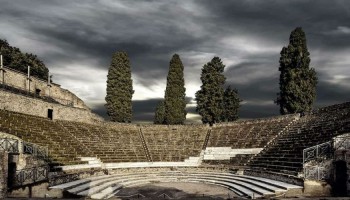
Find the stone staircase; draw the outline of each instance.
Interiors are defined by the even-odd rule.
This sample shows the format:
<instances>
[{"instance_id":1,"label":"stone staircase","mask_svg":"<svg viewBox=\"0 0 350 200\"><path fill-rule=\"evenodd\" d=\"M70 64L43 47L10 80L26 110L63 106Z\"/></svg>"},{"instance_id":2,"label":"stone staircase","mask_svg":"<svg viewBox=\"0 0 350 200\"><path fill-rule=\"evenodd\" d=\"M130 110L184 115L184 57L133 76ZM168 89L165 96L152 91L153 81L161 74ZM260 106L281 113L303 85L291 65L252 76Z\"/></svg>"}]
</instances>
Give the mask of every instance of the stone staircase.
<instances>
[{"instance_id":1,"label":"stone staircase","mask_svg":"<svg viewBox=\"0 0 350 200\"><path fill-rule=\"evenodd\" d=\"M78 157L83 164L73 165L57 166L53 167L56 169L60 169L65 171L70 170L91 169L89 168L103 168L103 164L100 159L99 159L95 157Z\"/></svg>"},{"instance_id":2,"label":"stone staircase","mask_svg":"<svg viewBox=\"0 0 350 200\"><path fill-rule=\"evenodd\" d=\"M144 173L140 172L136 173L119 173L87 178L51 187L51 189L60 189L76 195L88 197L95 199L100 199L109 198L114 196L118 197L117 193L124 188L139 186L156 182L180 182L197 183L212 184L228 188L229 189L241 197L246 198L267 198L294 192L292 194L301 193L302 187L278 181L267 179L235 174L226 172L222 172L208 171L204 172L194 171L164 171L162 172L152 172Z\"/></svg>"}]
</instances>

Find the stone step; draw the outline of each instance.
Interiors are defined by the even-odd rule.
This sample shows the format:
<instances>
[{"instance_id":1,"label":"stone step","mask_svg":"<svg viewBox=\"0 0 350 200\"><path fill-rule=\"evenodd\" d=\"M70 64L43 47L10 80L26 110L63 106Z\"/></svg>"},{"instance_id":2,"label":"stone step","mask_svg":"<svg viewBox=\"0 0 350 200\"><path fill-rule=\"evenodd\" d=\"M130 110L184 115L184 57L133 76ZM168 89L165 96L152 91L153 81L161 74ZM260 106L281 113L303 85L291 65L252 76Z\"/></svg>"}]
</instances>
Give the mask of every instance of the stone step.
<instances>
[{"instance_id":1,"label":"stone step","mask_svg":"<svg viewBox=\"0 0 350 200\"><path fill-rule=\"evenodd\" d=\"M242 175L238 175L226 172L192 172L170 171L158 172L125 173L121 173L110 175L106 175L88 178L52 187L50 188L59 188L75 194L99 199L109 197L114 193L124 187L132 187L157 182L195 182L200 183L213 184L226 187L239 195L251 198L267 197L271 197L277 194L279 194L293 188L302 189L302 187L289 184L264 178L254 177Z\"/></svg>"},{"instance_id":2,"label":"stone step","mask_svg":"<svg viewBox=\"0 0 350 200\"><path fill-rule=\"evenodd\" d=\"M108 199L112 197L112 195L114 195L118 192L120 191L121 187L122 186L119 185L115 186L111 186L95 194L91 195L91 198L96 199Z\"/></svg>"},{"instance_id":3,"label":"stone step","mask_svg":"<svg viewBox=\"0 0 350 200\"><path fill-rule=\"evenodd\" d=\"M80 161L94 161L99 159L95 157L79 157L78 158L82 160Z\"/></svg>"}]
</instances>

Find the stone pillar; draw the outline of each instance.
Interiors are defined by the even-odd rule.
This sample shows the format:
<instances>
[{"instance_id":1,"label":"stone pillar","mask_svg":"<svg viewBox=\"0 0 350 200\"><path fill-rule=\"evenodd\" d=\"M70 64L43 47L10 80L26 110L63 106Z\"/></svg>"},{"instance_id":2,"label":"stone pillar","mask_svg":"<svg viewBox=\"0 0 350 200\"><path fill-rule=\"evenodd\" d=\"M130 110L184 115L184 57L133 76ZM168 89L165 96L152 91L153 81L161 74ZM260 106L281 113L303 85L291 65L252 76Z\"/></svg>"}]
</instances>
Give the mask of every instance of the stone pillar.
<instances>
[{"instance_id":1,"label":"stone pillar","mask_svg":"<svg viewBox=\"0 0 350 200\"><path fill-rule=\"evenodd\" d=\"M51 79L50 74L50 72L48 72L48 84L47 82L48 89L48 93L45 95L50 97L50 93L51 83L50 77Z\"/></svg>"},{"instance_id":2,"label":"stone pillar","mask_svg":"<svg viewBox=\"0 0 350 200\"><path fill-rule=\"evenodd\" d=\"M6 197L7 193L7 188L8 170L8 156L7 152L1 151L0 152L0 199L2 199Z\"/></svg>"},{"instance_id":3,"label":"stone pillar","mask_svg":"<svg viewBox=\"0 0 350 200\"><path fill-rule=\"evenodd\" d=\"M30 91L30 66L28 66L27 80L27 87L29 93Z\"/></svg>"},{"instance_id":4,"label":"stone pillar","mask_svg":"<svg viewBox=\"0 0 350 200\"><path fill-rule=\"evenodd\" d=\"M1 76L0 79L2 85L4 80L3 65L3 55L0 55L0 74Z\"/></svg>"}]
</instances>

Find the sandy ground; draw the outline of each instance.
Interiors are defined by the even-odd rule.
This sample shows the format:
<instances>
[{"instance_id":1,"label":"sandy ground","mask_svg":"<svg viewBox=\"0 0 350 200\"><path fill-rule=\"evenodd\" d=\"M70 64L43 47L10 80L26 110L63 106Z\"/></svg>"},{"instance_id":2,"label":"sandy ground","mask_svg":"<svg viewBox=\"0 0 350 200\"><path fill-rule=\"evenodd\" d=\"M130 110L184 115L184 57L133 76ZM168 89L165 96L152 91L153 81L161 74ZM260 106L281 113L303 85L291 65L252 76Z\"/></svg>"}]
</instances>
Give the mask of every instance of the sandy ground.
<instances>
[{"instance_id":1,"label":"sandy ground","mask_svg":"<svg viewBox=\"0 0 350 200\"><path fill-rule=\"evenodd\" d=\"M237 195L231 191L223 187L212 185L196 183L156 183L152 184L148 184L140 187L125 188L115 195L122 199L180 199L226 199L230 199L237 198Z\"/></svg>"}]
</instances>

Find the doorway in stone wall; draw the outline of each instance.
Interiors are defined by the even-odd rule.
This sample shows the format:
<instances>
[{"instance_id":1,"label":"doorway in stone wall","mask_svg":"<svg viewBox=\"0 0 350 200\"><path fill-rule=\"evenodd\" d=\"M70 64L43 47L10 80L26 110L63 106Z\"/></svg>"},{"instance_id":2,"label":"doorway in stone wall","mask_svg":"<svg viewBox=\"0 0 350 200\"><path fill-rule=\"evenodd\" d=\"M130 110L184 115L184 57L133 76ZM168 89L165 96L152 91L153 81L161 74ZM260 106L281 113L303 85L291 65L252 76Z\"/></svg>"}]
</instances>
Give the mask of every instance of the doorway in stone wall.
<instances>
[{"instance_id":1,"label":"doorway in stone wall","mask_svg":"<svg viewBox=\"0 0 350 200\"><path fill-rule=\"evenodd\" d=\"M40 91L40 89L36 89L35 92L36 96L40 96L41 89Z\"/></svg>"},{"instance_id":2,"label":"doorway in stone wall","mask_svg":"<svg viewBox=\"0 0 350 200\"><path fill-rule=\"evenodd\" d=\"M51 119L52 121L53 117L53 109L48 109L48 115L47 115L49 119Z\"/></svg>"}]
</instances>

